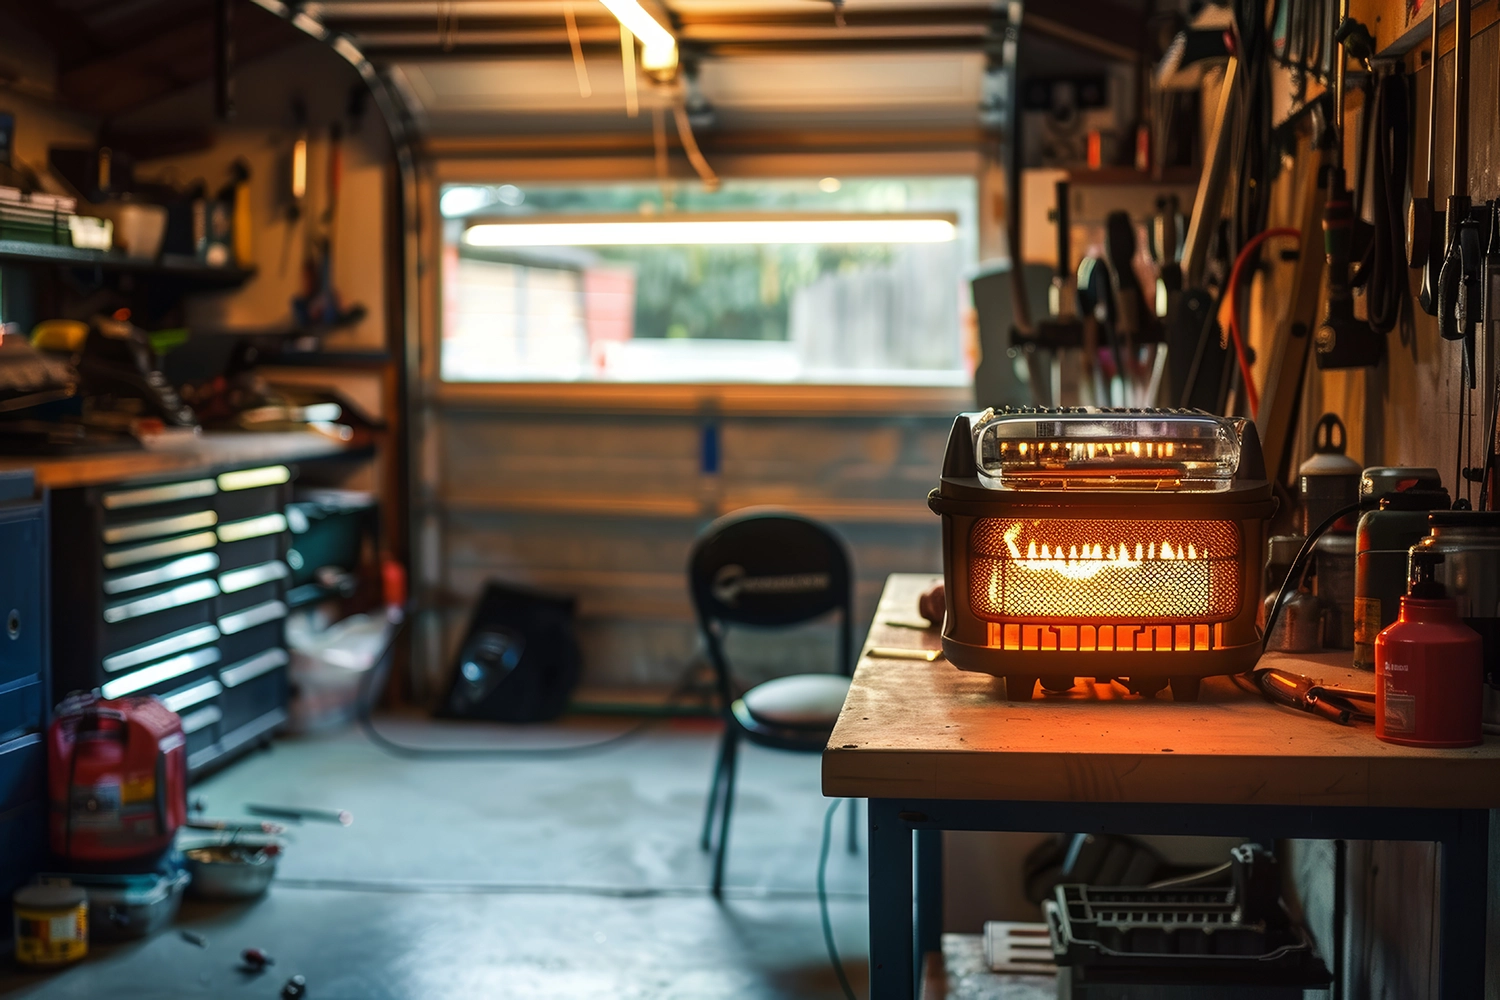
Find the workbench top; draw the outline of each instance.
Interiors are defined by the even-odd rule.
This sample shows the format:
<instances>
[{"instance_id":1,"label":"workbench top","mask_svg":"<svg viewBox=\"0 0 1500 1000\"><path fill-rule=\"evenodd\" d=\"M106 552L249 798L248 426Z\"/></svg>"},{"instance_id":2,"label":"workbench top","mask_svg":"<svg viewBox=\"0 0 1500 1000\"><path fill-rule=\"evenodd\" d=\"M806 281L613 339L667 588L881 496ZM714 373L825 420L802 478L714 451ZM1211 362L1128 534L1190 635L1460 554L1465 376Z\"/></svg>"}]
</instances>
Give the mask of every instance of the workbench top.
<instances>
[{"instance_id":1,"label":"workbench top","mask_svg":"<svg viewBox=\"0 0 1500 1000\"><path fill-rule=\"evenodd\" d=\"M1019 801L1173 803L1470 808L1500 808L1500 738L1487 737L1483 746L1453 751L1403 747L1377 741L1372 724L1340 726L1324 718L1267 703L1223 677L1205 679L1198 703L1176 703L1164 694L1154 701L1128 695L1117 685L1082 685L1066 696L1048 695L1029 702L1007 702L1001 678L959 670L943 659L929 662L872 657L872 647L941 648L938 630L914 628L918 594L941 578L923 574L894 574L888 580L842 712L823 756L823 792L834 797L960 799ZM1287 669L1344 686L1373 688L1373 675L1338 666L1351 654L1333 653L1310 658L1274 654Z\"/></svg>"},{"instance_id":2,"label":"workbench top","mask_svg":"<svg viewBox=\"0 0 1500 1000\"><path fill-rule=\"evenodd\" d=\"M0 470L33 469L37 488L59 489L208 473L223 468L266 462L287 462L335 456L351 450L349 445L314 431L269 433L207 432L195 436L164 438L145 449L60 457L41 456L31 457L12 456L0 458Z\"/></svg>"}]
</instances>

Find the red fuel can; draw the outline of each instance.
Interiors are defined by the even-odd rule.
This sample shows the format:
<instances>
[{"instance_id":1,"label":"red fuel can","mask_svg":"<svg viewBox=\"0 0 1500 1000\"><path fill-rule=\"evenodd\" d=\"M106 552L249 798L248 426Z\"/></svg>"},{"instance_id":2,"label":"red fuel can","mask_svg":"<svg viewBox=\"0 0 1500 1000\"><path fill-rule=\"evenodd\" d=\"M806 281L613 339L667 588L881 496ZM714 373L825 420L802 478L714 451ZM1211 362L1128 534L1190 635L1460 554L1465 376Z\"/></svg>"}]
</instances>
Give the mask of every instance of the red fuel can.
<instances>
[{"instance_id":1,"label":"red fuel can","mask_svg":"<svg viewBox=\"0 0 1500 1000\"><path fill-rule=\"evenodd\" d=\"M1378 634L1375 644L1376 680L1376 737L1388 743L1425 747L1452 748L1482 744L1483 673L1482 668L1482 638L1458 617L1456 604L1432 578L1431 564L1417 566L1414 557L1413 578L1408 595L1401 598L1399 619Z\"/></svg>"}]
</instances>

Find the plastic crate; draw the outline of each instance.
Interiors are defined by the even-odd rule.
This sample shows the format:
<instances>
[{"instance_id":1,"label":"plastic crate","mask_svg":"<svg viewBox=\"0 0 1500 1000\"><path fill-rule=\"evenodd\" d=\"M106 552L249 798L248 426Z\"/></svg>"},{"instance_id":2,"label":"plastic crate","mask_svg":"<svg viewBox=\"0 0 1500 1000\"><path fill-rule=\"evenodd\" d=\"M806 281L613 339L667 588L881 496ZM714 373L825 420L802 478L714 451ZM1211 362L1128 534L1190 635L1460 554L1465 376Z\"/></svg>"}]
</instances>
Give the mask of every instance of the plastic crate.
<instances>
[{"instance_id":1,"label":"plastic crate","mask_svg":"<svg viewBox=\"0 0 1500 1000\"><path fill-rule=\"evenodd\" d=\"M1057 965L1073 968L1072 982L1113 982L1244 985L1256 984L1290 988L1317 988L1331 980L1306 931L1286 920L1244 921L1234 888L1214 887L1159 889L1059 884L1054 898L1043 903Z\"/></svg>"}]
</instances>

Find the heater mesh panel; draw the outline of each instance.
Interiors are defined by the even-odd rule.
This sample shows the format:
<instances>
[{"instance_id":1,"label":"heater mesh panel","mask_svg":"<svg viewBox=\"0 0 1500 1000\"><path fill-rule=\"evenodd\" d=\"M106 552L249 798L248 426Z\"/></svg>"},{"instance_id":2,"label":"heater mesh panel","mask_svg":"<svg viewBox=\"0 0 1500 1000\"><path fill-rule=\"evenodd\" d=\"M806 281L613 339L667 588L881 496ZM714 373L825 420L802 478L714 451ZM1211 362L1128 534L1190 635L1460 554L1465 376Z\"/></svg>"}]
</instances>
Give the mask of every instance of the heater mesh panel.
<instances>
[{"instance_id":1,"label":"heater mesh panel","mask_svg":"<svg viewBox=\"0 0 1500 1000\"><path fill-rule=\"evenodd\" d=\"M973 614L987 620L1198 622L1229 619L1239 611L1240 571L1239 531L1234 523L1219 521L1085 520L991 518L976 521L970 536L970 597Z\"/></svg>"}]
</instances>

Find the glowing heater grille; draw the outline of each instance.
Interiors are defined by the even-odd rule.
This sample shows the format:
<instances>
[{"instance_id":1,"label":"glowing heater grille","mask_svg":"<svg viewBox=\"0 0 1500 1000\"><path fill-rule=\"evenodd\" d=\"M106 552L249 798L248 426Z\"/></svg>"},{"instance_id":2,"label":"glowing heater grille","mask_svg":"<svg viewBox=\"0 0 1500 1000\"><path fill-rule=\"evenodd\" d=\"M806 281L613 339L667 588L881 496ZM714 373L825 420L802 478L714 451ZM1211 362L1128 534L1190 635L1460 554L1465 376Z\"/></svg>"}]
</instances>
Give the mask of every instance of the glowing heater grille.
<instances>
[{"instance_id":1,"label":"glowing heater grille","mask_svg":"<svg viewBox=\"0 0 1500 1000\"><path fill-rule=\"evenodd\" d=\"M1212 648L1210 623L1234 617L1240 604L1240 537L1233 522L1144 520L1140 521L985 518L975 521L970 538L970 602L973 615L990 623L989 644L1004 649L1080 651L1150 651Z\"/></svg>"}]
</instances>

